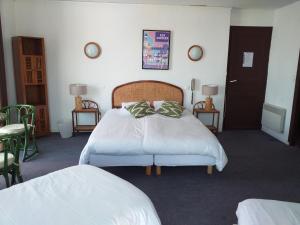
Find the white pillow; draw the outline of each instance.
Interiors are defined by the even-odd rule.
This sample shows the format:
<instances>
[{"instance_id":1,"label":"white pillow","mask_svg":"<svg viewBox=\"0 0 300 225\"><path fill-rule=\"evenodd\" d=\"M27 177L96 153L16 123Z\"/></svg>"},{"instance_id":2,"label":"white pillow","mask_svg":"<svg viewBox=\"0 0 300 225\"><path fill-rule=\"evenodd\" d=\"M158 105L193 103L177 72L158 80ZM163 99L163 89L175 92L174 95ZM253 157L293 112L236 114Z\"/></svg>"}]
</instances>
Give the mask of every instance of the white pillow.
<instances>
[{"instance_id":1,"label":"white pillow","mask_svg":"<svg viewBox=\"0 0 300 225\"><path fill-rule=\"evenodd\" d=\"M165 101L161 100L162 101L153 101L154 110L157 111Z\"/></svg>"},{"instance_id":2,"label":"white pillow","mask_svg":"<svg viewBox=\"0 0 300 225\"><path fill-rule=\"evenodd\" d=\"M123 109L131 105L138 103L139 102L122 102L122 109ZM150 102L148 101L147 102L147 103L150 107Z\"/></svg>"},{"instance_id":3,"label":"white pillow","mask_svg":"<svg viewBox=\"0 0 300 225\"><path fill-rule=\"evenodd\" d=\"M138 102L122 102L122 109L123 109L129 106L137 103Z\"/></svg>"}]
</instances>

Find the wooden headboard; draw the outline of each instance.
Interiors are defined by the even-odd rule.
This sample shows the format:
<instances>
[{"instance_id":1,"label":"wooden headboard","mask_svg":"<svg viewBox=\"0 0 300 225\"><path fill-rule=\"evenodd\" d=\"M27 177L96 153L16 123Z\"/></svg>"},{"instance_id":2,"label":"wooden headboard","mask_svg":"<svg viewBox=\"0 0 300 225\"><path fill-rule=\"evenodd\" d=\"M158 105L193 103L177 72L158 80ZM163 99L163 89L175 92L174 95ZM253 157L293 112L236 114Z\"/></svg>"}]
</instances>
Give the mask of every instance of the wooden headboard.
<instances>
[{"instance_id":1,"label":"wooden headboard","mask_svg":"<svg viewBox=\"0 0 300 225\"><path fill-rule=\"evenodd\" d=\"M112 108L120 108L122 103L123 102L140 101L144 100L149 101L153 104L153 101L163 100L172 101L176 101L183 105L183 97L184 99L183 91L180 87L164 82L160 81L148 80L142 80L140 81L136 81L120 85L115 88L112 93Z\"/></svg>"}]
</instances>

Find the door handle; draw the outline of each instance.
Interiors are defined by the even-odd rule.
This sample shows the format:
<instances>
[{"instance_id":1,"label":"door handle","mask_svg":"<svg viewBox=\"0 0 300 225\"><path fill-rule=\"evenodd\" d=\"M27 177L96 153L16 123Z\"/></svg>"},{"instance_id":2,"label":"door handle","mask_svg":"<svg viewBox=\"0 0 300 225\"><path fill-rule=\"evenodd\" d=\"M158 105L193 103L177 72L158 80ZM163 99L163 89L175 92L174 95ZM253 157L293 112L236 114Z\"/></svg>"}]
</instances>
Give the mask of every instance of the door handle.
<instances>
[{"instance_id":1,"label":"door handle","mask_svg":"<svg viewBox=\"0 0 300 225\"><path fill-rule=\"evenodd\" d=\"M228 82L233 83L234 83L238 81L239 80L234 79L236 80L231 80Z\"/></svg>"}]
</instances>

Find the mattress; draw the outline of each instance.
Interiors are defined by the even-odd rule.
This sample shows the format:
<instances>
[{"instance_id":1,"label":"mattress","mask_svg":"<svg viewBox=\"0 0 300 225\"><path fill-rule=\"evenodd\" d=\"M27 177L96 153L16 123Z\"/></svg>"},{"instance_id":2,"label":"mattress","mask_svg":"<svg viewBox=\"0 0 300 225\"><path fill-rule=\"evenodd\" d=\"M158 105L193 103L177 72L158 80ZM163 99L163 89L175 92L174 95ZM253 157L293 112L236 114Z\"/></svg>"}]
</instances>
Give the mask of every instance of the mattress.
<instances>
[{"instance_id":1,"label":"mattress","mask_svg":"<svg viewBox=\"0 0 300 225\"><path fill-rule=\"evenodd\" d=\"M215 165L216 163L214 158L209 156L195 155L155 155L154 158L154 164L157 166L187 166L185 165L193 166L206 165L204 166L211 165Z\"/></svg>"},{"instance_id":2,"label":"mattress","mask_svg":"<svg viewBox=\"0 0 300 225\"><path fill-rule=\"evenodd\" d=\"M67 168L11 187L0 191L0 224L11 225L97 225L161 225L160 221L155 209L149 198L140 190L126 181L100 169L92 166L84 165Z\"/></svg>"},{"instance_id":3,"label":"mattress","mask_svg":"<svg viewBox=\"0 0 300 225\"><path fill-rule=\"evenodd\" d=\"M300 225L300 204L298 203L286 202L273 200L253 199L248 199L239 203L238 208L236 212L238 219L238 224L241 225Z\"/></svg>"},{"instance_id":4,"label":"mattress","mask_svg":"<svg viewBox=\"0 0 300 225\"><path fill-rule=\"evenodd\" d=\"M127 166L152 166L154 163L153 155L109 155L95 154L91 154L89 157L89 163L92 165L102 167Z\"/></svg>"}]
</instances>

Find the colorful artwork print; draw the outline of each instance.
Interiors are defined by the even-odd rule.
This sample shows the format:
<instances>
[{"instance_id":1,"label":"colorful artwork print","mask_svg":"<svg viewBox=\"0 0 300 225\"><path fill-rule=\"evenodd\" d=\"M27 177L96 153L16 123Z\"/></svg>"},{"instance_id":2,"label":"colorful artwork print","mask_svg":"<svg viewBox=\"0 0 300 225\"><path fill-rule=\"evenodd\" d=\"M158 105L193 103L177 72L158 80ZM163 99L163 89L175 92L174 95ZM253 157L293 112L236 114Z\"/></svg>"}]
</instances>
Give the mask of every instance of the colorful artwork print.
<instances>
[{"instance_id":1,"label":"colorful artwork print","mask_svg":"<svg viewBox=\"0 0 300 225\"><path fill-rule=\"evenodd\" d=\"M169 62L170 40L170 31L161 31L147 30L143 30L143 62L142 67L143 69L147 69L168 70L169 68Z\"/></svg>"}]
</instances>

